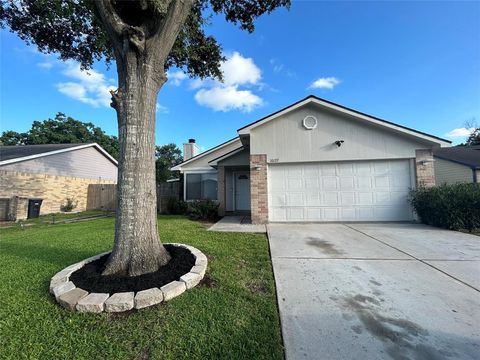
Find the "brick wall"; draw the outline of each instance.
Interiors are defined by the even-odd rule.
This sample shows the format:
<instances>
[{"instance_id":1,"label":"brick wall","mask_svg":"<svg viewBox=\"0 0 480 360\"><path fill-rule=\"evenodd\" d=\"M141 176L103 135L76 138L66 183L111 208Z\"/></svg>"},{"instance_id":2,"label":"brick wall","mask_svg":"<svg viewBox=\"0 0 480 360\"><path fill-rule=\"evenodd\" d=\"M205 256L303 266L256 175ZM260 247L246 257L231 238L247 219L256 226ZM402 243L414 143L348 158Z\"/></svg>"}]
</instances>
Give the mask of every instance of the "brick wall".
<instances>
[{"instance_id":1,"label":"brick wall","mask_svg":"<svg viewBox=\"0 0 480 360\"><path fill-rule=\"evenodd\" d=\"M217 199L219 203L218 213L220 217L225 215L226 206L225 185L226 187L225 180L225 167L223 166L218 166L217 173L217 182L218 180L217 189Z\"/></svg>"},{"instance_id":2,"label":"brick wall","mask_svg":"<svg viewBox=\"0 0 480 360\"><path fill-rule=\"evenodd\" d=\"M435 186L435 176L434 161L432 149L420 149L416 151L416 157L415 161L416 173L416 177L417 187L430 187Z\"/></svg>"},{"instance_id":3,"label":"brick wall","mask_svg":"<svg viewBox=\"0 0 480 360\"><path fill-rule=\"evenodd\" d=\"M18 172L0 170L0 198L11 198L15 196L22 198L34 198L43 199L40 215L51 213L60 212L60 206L65 203L67 196L79 202L73 211L82 211L86 210L87 200L88 185L94 183L116 183L113 181L99 180L38 174L33 174Z\"/></svg>"},{"instance_id":4,"label":"brick wall","mask_svg":"<svg viewBox=\"0 0 480 360\"><path fill-rule=\"evenodd\" d=\"M251 211L252 223L257 224L263 224L268 222L268 197L267 174L267 169L266 154L261 154L259 155L250 155L251 200Z\"/></svg>"}]
</instances>

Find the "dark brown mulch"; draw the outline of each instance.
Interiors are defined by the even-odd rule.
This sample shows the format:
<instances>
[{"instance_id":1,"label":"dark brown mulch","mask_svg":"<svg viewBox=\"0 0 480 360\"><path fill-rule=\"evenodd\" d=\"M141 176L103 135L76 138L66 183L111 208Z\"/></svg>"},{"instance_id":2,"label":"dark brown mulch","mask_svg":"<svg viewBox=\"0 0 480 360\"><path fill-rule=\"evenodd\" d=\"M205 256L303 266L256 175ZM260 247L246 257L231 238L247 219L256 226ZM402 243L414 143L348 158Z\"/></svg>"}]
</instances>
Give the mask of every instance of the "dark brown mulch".
<instances>
[{"instance_id":1,"label":"dark brown mulch","mask_svg":"<svg viewBox=\"0 0 480 360\"><path fill-rule=\"evenodd\" d=\"M134 277L118 276L102 276L101 274L105 267L108 256L108 254L95 261L88 264L75 272L70 276L70 280L78 287L90 292L104 293L129 292L133 291L135 292L155 287L160 287L174 281L178 281L181 276L189 272L195 263L195 257L186 249L181 247L170 245L165 245L166 250L170 253L171 257L169 263L162 267L156 272Z\"/></svg>"}]
</instances>

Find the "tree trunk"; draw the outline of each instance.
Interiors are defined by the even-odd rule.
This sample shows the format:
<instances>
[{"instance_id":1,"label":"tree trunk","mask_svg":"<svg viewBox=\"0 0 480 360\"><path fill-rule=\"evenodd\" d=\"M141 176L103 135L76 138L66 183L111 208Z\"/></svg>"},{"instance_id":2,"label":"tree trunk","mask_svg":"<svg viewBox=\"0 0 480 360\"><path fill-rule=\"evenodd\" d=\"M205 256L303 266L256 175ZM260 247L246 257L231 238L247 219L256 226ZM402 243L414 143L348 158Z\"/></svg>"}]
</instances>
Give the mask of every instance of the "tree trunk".
<instances>
[{"instance_id":1,"label":"tree trunk","mask_svg":"<svg viewBox=\"0 0 480 360\"><path fill-rule=\"evenodd\" d=\"M117 204L114 248L107 262L103 275L116 275L136 276L156 271L170 260L170 256L161 243L157 227L155 165L155 125L156 103L159 90L166 80L165 71L165 63L180 30L185 22L194 0L176 0L119 2L111 0L95 0L96 8L112 42L116 60L119 85L117 92L112 93L112 105L117 112L119 143L120 147L119 158L117 193Z\"/></svg>"},{"instance_id":2,"label":"tree trunk","mask_svg":"<svg viewBox=\"0 0 480 360\"><path fill-rule=\"evenodd\" d=\"M119 274L131 276L135 276L156 271L170 260L170 256L161 243L159 237L157 226L155 165L155 126L156 104L158 92L165 79L162 73L163 69L159 71L161 75L151 73L155 70L145 62L132 50L123 56L123 61L117 58L117 66L119 78L119 89L116 95L116 104L120 150L119 159L117 206L115 230L115 244L103 275Z\"/></svg>"}]
</instances>

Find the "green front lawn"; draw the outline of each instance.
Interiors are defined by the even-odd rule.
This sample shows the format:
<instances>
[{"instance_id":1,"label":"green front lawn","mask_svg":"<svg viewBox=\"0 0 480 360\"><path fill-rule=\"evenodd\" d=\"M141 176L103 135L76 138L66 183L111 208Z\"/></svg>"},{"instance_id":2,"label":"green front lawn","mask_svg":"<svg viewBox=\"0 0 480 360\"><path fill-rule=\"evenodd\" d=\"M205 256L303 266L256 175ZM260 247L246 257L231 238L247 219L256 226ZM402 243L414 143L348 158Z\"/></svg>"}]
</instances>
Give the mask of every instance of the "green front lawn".
<instances>
[{"instance_id":1,"label":"green front lawn","mask_svg":"<svg viewBox=\"0 0 480 360\"><path fill-rule=\"evenodd\" d=\"M162 241L186 243L199 248L208 256L209 262L206 279L202 284L165 304L125 314L85 314L69 312L59 307L48 292L49 280L53 274L74 262L110 249L112 244L114 219L106 218L77 223L0 229L0 359L242 359L282 359L283 355L273 279L267 240L264 235L208 232L201 224L178 216L160 216L159 227Z\"/></svg>"}]
</instances>

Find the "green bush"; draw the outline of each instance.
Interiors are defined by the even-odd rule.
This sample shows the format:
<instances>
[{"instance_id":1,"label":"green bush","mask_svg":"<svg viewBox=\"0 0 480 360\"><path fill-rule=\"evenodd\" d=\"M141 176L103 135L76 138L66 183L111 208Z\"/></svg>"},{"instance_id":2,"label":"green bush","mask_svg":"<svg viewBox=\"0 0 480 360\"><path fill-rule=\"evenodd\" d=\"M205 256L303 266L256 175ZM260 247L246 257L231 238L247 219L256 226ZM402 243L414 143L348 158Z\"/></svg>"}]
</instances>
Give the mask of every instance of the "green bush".
<instances>
[{"instance_id":1,"label":"green bush","mask_svg":"<svg viewBox=\"0 0 480 360\"><path fill-rule=\"evenodd\" d=\"M213 221L217 220L218 216L218 209L219 205L211 200L196 200L188 204L188 214L192 219L199 220L209 220Z\"/></svg>"},{"instance_id":2,"label":"green bush","mask_svg":"<svg viewBox=\"0 0 480 360\"><path fill-rule=\"evenodd\" d=\"M471 183L465 184L444 185L428 188L421 188L411 191L410 198L410 202L423 223L454 230L465 229L469 231L480 228L480 185Z\"/></svg>"},{"instance_id":3,"label":"green bush","mask_svg":"<svg viewBox=\"0 0 480 360\"><path fill-rule=\"evenodd\" d=\"M182 200L177 199L177 198L172 196L167 199L167 214L174 215L184 215L187 213L187 209L188 207L186 202Z\"/></svg>"},{"instance_id":4,"label":"green bush","mask_svg":"<svg viewBox=\"0 0 480 360\"><path fill-rule=\"evenodd\" d=\"M77 207L78 201L77 201L72 198L66 198L66 202L60 206L60 210L63 212L70 212Z\"/></svg>"}]
</instances>

